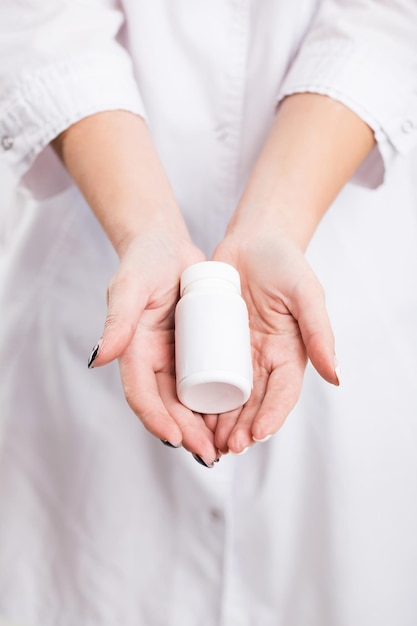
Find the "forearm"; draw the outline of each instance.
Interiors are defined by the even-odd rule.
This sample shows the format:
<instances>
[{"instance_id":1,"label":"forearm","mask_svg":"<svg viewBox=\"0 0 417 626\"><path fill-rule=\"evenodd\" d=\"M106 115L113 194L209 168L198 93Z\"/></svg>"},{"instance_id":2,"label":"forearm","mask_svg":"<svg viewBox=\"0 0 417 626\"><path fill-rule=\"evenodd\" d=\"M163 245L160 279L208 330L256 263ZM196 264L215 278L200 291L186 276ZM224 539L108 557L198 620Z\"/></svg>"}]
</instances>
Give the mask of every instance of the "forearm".
<instances>
[{"instance_id":1,"label":"forearm","mask_svg":"<svg viewBox=\"0 0 417 626\"><path fill-rule=\"evenodd\" d=\"M119 255L132 239L142 234L160 230L176 231L181 237L188 237L187 229L176 202L170 185L151 140L147 127L143 120L139 117L124 111L113 111L101 113L85 118L69 128L54 141L54 148L58 153L98 219Z\"/></svg>"},{"instance_id":2,"label":"forearm","mask_svg":"<svg viewBox=\"0 0 417 626\"><path fill-rule=\"evenodd\" d=\"M260 226L272 233L278 231L287 235L304 250L324 213L373 147L375 142L372 130L355 114L345 106L325 96L306 93L287 97L280 106L272 129L229 226L227 233L244 236L250 233L256 233Z\"/></svg>"}]
</instances>

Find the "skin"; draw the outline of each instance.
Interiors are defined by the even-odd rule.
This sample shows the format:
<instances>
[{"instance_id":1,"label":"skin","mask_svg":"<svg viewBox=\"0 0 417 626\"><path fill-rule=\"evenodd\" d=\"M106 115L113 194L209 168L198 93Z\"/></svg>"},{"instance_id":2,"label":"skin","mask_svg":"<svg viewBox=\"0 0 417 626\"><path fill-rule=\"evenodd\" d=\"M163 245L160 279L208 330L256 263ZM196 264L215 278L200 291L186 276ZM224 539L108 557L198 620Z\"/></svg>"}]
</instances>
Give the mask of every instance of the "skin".
<instances>
[{"instance_id":1,"label":"skin","mask_svg":"<svg viewBox=\"0 0 417 626\"><path fill-rule=\"evenodd\" d=\"M120 265L108 288L108 313L95 366L102 366L117 358L127 402L147 429L158 438L183 446L210 465L223 453L238 453L279 429L298 399L308 357L325 381L338 385L333 334L326 310L323 289L305 259L304 252L324 213L374 145L373 131L347 107L325 96L306 93L287 97L280 105L272 128L225 234L212 259L230 263L238 269L242 284L242 294L248 307L253 351L254 387L251 398L242 409L220 415L195 415L179 403L175 390L174 351L174 316L180 274L188 265L205 259L203 254L192 243L172 190L152 143L147 127L141 118L124 111L103 112L84 119L70 127L54 141L54 146L118 253Z\"/></svg>"}]
</instances>

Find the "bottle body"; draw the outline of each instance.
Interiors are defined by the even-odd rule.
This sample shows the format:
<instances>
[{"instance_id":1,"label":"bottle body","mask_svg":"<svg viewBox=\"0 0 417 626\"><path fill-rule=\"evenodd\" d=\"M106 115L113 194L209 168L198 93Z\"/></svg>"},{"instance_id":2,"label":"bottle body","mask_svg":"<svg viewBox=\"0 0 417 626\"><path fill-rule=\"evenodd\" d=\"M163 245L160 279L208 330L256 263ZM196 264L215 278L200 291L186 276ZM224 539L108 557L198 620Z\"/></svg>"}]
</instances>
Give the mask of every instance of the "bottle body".
<instances>
[{"instance_id":1,"label":"bottle body","mask_svg":"<svg viewBox=\"0 0 417 626\"><path fill-rule=\"evenodd\" d=\"M181 402L193 411L201 413L222 413L241 407L248 399L251 393L253 380L248 315L246 305L240 294L240 284L238 272L229 265L217 262L203 262L193 266L184 272L181 287L182 297L177 305L175 317L175 334L177 393Z\"/></svg>"}]
</instances>

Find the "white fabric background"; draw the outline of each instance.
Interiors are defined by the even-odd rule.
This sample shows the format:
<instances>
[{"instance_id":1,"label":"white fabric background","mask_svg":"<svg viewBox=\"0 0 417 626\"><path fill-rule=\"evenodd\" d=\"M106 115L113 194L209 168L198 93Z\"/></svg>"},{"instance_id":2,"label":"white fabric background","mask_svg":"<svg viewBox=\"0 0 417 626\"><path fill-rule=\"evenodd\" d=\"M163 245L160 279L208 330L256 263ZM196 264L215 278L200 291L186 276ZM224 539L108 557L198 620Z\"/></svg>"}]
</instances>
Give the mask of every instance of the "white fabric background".
<instances>
[{"instance_id":1,"label":"white fabric background","mask_svg":"<svg viewBox=\"0 0 417 626\"><path fill-rule=\"evenodd\" d=\"M105 288L117 259L88 208L74 188L25 208L21 202L7 214L7 181L2 192L2 240L7 250L8 277L0 288L0 409L8 421L0 458L0 614L26 626L415 626L417 622L416 476L417 398L415 393L417 338L417 188L404 155L414 140L415 92L405 99L402 61L389 71L394 56L414 60L414 29L408 49L400 31L396 49L383 45L389 59L383 63L361 47L351 56L359 28L374 29L375 19L383 20L384 38L397 31L389 13L396 11L402 27L409 30L413 20L401 20L401 7L414 15L415 0L381 3L324 0L322 19L332 10L354 7L351 22L340 15L337 32L319 27L320 52L316 69L309 66L306 87L303 55L283 85L287 65L291 62L316 2L259 2L262 11L250 38L248 9L256 2L239 0L187 3L183 0L124 0L132 26L129 42L152 133L196 242L208 251L221 235L271 120L278 91L311 89L336 94L373 122L389 172L385 185L374 192L349 185L323 220L309 250L309 257L326 290L342 371L342 387L330 388L309 367L301 400L280 434L241 457L225 457L213 471L201 467L183 450L169 451L139 427L123 399L116 366L87 371L86 358L102 327L105 310ZM13 138L15 146L4 155L21 175L56 132L81 116L119 104L139 109L131 90L131 72L117 49L107 90L91 80L76 81L88 74L99 80L95 55L80 75L80 58L64 73L54 65L29 90L17 88L16 97L6 104L8 115L0 134ZM20 27L23 4L27 21L41 4L52 19L59 18L58 6L70 13L59 20L62 35L54 43L74 46L74 32L68 24L81 25L81 50L120 23L117 13L108 13L112 0L58 3L54 0L2 0L0 12L1 27L15 14ZM48 148L31 168L40 193L58 194ZM40 66L43 52L57 60L47 23L46 35L37 39ZM331 33L339 39L341 29L350 31L352 44L333 47ZM346 75L339 72L339 59L354 61ZM14 47L16 64L23 58L21 40ZM83 7L91 7L90 19L76 19ZM372 19L356 13L372 5ZM370 62L384 71L367 73ZM9 38L2 57L10 59Z\"/></svg>"}]
</instances>

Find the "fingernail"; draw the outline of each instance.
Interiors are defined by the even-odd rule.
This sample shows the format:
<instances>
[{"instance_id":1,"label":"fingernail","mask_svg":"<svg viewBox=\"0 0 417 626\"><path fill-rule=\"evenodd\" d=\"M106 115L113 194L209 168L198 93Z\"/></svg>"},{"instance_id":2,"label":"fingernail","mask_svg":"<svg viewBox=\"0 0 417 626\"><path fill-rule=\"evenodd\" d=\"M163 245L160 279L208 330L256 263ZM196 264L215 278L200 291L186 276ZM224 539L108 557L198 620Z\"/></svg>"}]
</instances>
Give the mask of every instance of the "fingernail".
<instances>
[{"instance_id":1,"label":"fingernail","mask_svg":"<svg viewBox=\"0 0 417 626\"><path fill-rule=\"evenodd\" d=\"M161 443L166 446L172 448L177 449L181 447L181 444L177 445L172 444L172 443L167 440L160 439Z\"/></svg>"},{"instance_id":2,"label":"fingernail","mask_svg":"<svg viewBox=\"0 0 417 626\"><path fill-rule=\"evenodd\" d=\"M94 346L89 357L88 362L88 368L90 369L98 355L100 350L103 343L103 339L101 337L99 340Z\"/></svg>"},{"instance_id":3,"label":"fingernail","mask_svg":"<svg viewBox=\"0 0 417 626\"><path fill-rule=\"evenodd\" d=\"M264 437L265 438L259 439L252 437L253 441L259 443L268 441L272 436L272 434L269 434Z\"/></svg>"},{"instance_id":4,"label":"fingernail","mask_svg":"<svg viewBox=\"0 0 417 626\"><path fill-rule=\"evenodd\" d=\"M200 464L204 466L204 467L211 468L214 466L214 463L210 464L207 464L201 457L196 454L192 454L193 458Z\"/></svg>"},{"instance_id":5,"label":"fingernail","mask_svg":"<svg viewBox=\"0 0 417 626\"><path fill-rule=\"evenodd\" d=\"M334 369L337 380L337 384L340 385L341 383L341 371L339 363L337 358L335 355L335 369Z\"/></svg>"},{"instance_id":6,"label":"fingernail","mask_svg":"<svg viewBox=\"0 0 417 626\"><path fill-rule=\"evenodd\" d=\"M249 450L249 446L248 446L244 448L239 452L237 452L237 453L230 450L230 453L235 456L239 456L244 454Z\"/></svg>"}]
</instances>

